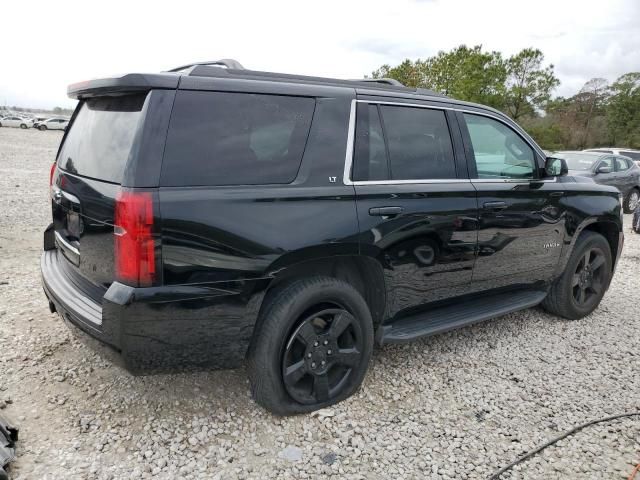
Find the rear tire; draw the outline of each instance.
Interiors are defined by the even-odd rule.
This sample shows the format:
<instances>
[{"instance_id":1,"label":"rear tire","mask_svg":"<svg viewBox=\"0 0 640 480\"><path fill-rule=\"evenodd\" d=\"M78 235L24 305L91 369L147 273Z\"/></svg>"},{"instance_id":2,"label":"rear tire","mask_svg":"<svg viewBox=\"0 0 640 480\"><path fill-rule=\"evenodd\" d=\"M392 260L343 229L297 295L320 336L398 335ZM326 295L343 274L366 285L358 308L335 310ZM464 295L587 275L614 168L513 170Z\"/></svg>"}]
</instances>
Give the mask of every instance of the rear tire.
<instances>
[{"instance_id":1,"label":"rear tire","mask_svg":"<svg viewBox=\"0 0 640 480\"><path fill-rule=\"evenodd\" d=\"M584 231L580 235L562 274L553 284L547 296L542 303L542 307L551 313L570 319L579 319L591 313L597 308L609 285L612 274L612 256L609 244L603 236L591 231Z\"/></svg>"},{"instance_id":2,"label":"rear tire","mask_svg":"<svg viewBox=\"0 0 640 480\"><path fill-rule=\"evenodd\" d=\"M634 187L627 195L623 203L623 207L624 213L633 213L638 206L640 202L640 189Z\"/></svg>"},{"instance_id":3,"label":"rear tire","mask_svg":"<svg viewBox=\"0 0 640 480\"><path fill-rule=\"evenodd\" d=\"M310 412L336 403L352 395L360 386L366 373L373 348L373 324L368 306L357 290L346 282L330 277L313 277L301 279L280 290L276 290L263 306L259 323L260 327L254 332L254 339L248 355L248 367L252 394L257 403L275 414L284 415Z\"/></svg>"}]
</instances>

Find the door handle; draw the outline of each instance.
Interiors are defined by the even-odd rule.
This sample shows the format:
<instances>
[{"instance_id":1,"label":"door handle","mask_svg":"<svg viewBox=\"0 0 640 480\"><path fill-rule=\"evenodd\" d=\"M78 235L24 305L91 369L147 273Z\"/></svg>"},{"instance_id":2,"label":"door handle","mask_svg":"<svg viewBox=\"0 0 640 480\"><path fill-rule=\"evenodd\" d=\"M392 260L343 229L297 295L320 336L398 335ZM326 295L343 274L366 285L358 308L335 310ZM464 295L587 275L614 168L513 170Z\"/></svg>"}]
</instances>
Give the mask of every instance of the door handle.
<instances>
[{"instance_id":1,"label":"door handle","mask_svg":"<svg viewBox=\"0 0 640 480\"><path fill-rule=\"evenodd\" d=\"M494 201L490 202L486 202L482 205L484 209L494 210L496 211L505 209L509 206L506 202L502 201Z\"/></svg>"},{"instance_id":2,"label":"door handle","mask_svg":"<svg viewBox=\"0 0 640 480\"><path fill-rule=\"evenodd\" d=\"M386 207L373 207L369 209L369 215L374 216L395 216L401 214L403 210L403 207L397 206L390 206Z\"/></svg>"}]
</instances>

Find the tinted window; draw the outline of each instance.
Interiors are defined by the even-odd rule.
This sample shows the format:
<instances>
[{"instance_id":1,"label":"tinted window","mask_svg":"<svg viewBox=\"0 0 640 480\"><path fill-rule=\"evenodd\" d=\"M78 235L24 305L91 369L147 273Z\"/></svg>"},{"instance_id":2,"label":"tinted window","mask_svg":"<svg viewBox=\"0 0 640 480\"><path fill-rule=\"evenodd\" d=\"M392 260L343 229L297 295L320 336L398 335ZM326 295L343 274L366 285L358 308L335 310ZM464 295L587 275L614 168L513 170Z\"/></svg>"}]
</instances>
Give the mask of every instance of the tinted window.
<instances>
[{"instance_id":1,"label":"tinted window","mask_svg":"<svg viewBox=\"0 0 640 480\"><path fill-rule=\"evenodd\" d=\"M631 166L630 162L627 162L627 160L619 157L616 157L615 161L616 163L616 170L619 171L623 171L629 169Z\"/></svg>"},{"instance_id":2,"label":"tinted window","mask_svg":"<svg viewBox=\"0 0 640 480\"><path fill-rule=\"evenodd\" d=\"M357 107L357 116L354 161L353 180L385 180L389 178L388 165L383 134L378 111L378 105L359 103Z\"/></svg>"},{"instance_id":3,"label":"tinted window","mask_svg":"<svg viewBox=\"0 0 640 480\"><path fill-rule=\"evenodd\" d=\"M71 173L120 184L132 146L146 95L134 95L117 97L100 97L83 101L61 149L58 161L61 168Z\"/></svg>"},{"instance_id":4,"label":"tinted window","mask_svg":"<svg viewBox=\"0 0 640 480\"><path fill-rule=\"evenodd\" d=\"M498 121L484 116L469 114L464 114L473 148L478 178L533 178L535 170L535 159L533 150L515 131Z\"/></svg>"},{"instance_id":5,"label":"tinted window","mask_svg":"<svg viewBox=\"0 0 640 480\"><path fill-rule=\"evenodd\" d=\"M598 166L598 169L602 168L600 167L605 167L609 168L612 173L615 169L614 162L614 157L607 157L603 159L602 159Z\"/></svg>"},{"instance_id":6,"label":"tinted window","mask_svg":"<svg viewBox=\"0 0 640 480\"><path fill-rule=\"evenodd\" d=\"M255 184L278 184L289 183L294 180L300 165L314 110L315 102L313 98L236 93L182 91L177 94L170 124L162 170L161 184L165 186Z\"/></svg>"},{"instance_id":7,"label":"tinted window","mask_svg":"<svg viewBox=\"0 0 640 480\"><path fill-rule=\"evenodd\" d=\"M445 115L442 110L381 105L380 110L388 147L391 179L447 179L456 178L455 167L452 144Z\"/></svg>"},{"instance_id":8,"label":"tinted window","mask_svg":"<svg viewBox=\"0 0 640 480\"><path fill-rule=\"evenodd\" d=\"M626 151L620 151L620 155L621 154L630 158L633 160L637 161L640 160L640 152Z\"/></svg>"}]
</instances>

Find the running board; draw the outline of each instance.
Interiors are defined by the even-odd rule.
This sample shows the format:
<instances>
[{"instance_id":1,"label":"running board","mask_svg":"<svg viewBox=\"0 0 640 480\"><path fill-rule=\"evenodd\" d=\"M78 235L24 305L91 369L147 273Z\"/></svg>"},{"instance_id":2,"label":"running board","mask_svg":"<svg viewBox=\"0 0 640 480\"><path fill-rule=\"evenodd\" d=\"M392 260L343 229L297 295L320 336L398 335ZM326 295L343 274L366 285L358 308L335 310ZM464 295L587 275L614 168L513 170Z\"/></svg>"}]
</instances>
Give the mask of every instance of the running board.
<instances>
[{"instance_id":1,"label":"running board","mask_svg":"<svg viewBox=\"0 0 640 480\"><path fill-rule=\"evenodd\" d=\"M526 290L489 295L472 299L449 305L437 307L419 314L398 320L391 324L382 326L378 331L377 338L380 345L388 343L405 343L419 338L437 334L510 313L538 305L546 296L546 292L535 290Z\"/></svg>"}]
</instances>

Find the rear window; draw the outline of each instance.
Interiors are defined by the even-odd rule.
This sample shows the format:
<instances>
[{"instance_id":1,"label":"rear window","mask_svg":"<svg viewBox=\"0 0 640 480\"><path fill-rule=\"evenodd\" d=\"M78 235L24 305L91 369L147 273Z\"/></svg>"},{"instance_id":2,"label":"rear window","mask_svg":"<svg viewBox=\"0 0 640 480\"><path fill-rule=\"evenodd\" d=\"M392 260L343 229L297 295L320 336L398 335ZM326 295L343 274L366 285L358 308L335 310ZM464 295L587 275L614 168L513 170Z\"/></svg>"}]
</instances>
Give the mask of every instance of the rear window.
<instances>
[{"instance_id":1,"label":"rear window","mask_svg":"<svg viewBox=\"0 0 640 480\"><path fill-rule=\"evenodd\" d=\"M181 91L177 94L169 129L162 169L161 186L202 186L256 184L283 184L292 182L297 174L308 135L315 105L314 98L240 93Z\"/></svg>"},{"instance_id":2,"label":"rear window","mask_svg":"<svg viewBox=\"0 0 640 480\"><path fill-rule=\"evenodd\" d=\"M70 173L114 183L121 183L127 160L132 147L146 94L139 94L116 97L100 97L83 101L63 144L58 159L59 167Z\"/></svg>"}]
</instances>

